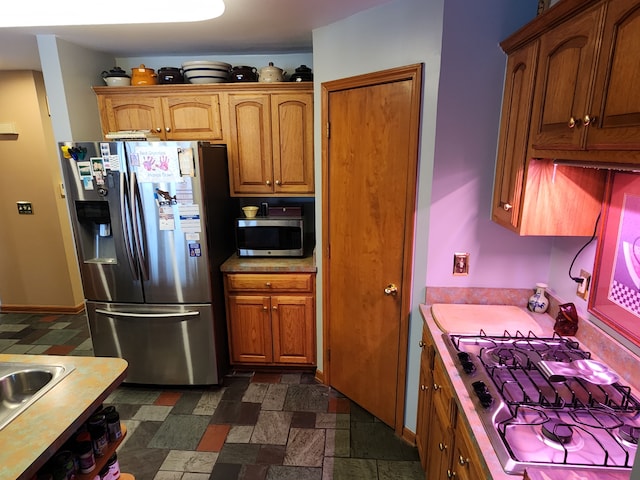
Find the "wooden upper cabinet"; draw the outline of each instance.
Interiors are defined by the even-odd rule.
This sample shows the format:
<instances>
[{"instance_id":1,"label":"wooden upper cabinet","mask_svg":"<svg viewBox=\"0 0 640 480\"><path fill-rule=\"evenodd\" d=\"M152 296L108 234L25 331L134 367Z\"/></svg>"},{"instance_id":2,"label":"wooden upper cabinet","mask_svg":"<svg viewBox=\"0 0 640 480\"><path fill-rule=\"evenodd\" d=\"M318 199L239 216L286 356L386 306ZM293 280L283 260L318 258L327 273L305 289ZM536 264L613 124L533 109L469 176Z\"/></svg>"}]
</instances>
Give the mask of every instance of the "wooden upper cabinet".
<instances>
[{"instance_id":1,"label":"wooden upper cabinet","mask_svg":"<svg viewBox=\"0 0 640 480\"><path fill-rule=\"evenodd\" d=\"M219 143L223 141L220 94L185 94L182 90L172 93L171 87L163 85L156 87L98 87L94 88L98 96L98 102L101 115L103 134L110 132L128 130L149 130L164 140L205 140L214 143Z\"/></svg>"},{"instance_id":2,"label":"wooden upper cabinet","mask_svg":"<svg viewBox=\"0 0 640 480\"><path fill-rule=\"evenodd\" d=\"M534 149L571 149L582 148L587 129L583 127L584 119L590 114L590 102L595 73L596 50L599 28L604 9L604 5L600 4L592 7L540 37L540 45L538 75L531 126L531 141Z\"/></svg>"},{"instance_id":3,"label":"wooden upper cabinet","mask_svg":"<svg viewBox=\"0 0 640 480\"><path fill-rule=\"evenodd\" d=\"M313 170L313 99L311 91L304 93L275 93L271 94L249 93L229 94L228 98L230 137L229 147L231 186L232 195L244 196L273 194L281 196L305 196L312 195L314 191Z\"/></svg>"},{"instance_id":4,"label":"wooden upper cabinet","mask_svg":"<svg viewBox=\"0 0 640 480\"><path fill-rule=\"evenodd\" d=\"M314 196L313 121L313 84L309 82L288 82L260 83L246 82L225 84L132 86L126 87L93 87L97 97L103 133L127 130L147 130L164 140L198 140L227 144L231 196Z\"/></svg>"},{"instance_id":5,"label":"wooden upper cabinet","mask_svg":"<svg viewBox=\"0 0 640 480\"><path fill-rule=\"evenodd\" d=\"M162 98L162 106L165 132L167 140L206 140L214 143L223 141L220 102L220 95L214 94L210 95L186 95L166 97Z\"/></svg>"},{"instance_id":6,"label":"wooden upper cabinet","mask_svg":"<svg viewBox=\"0 0 640 480\"><path fill-rule=\"evenodd\" d=\"M596 121L590 126L587 138L587 149L596 150L640 150L640 64L638 60L640 49L640 0L609 0L601 45L601 56L598 67L591 111Z\"/></svg>"},{"instance_id":7,"label":"wooden upper cabinet","mask_svg":"<svg viewBox=\"0 0 640 480\"><path fill-rule=\"evenodd\" d=\"M229 110L230 136L228 150L230 162L231 192L238 195L251 194L268 194L273 193L273 166L271 126L270 96L266 94L229 94L228 98Z\"/></svg>"},{"instance_id":8,"label":"wooden upper cabinet","mask_svg":"<svg viewBox=\"0 0 640 480\"><path fill-rule=\"evenodd\" d=\"M506 69L504 93L501 118L500 133L496 166L492 215L494 221L508 228L518 229L523 200L526 157L527 152L534 86L538 46L538 42L532 42L509 56Z\"/></svg>"},{"instance_id":9,"label":"wooden upper cabinet","mask_svg":"<svg viewBox=\"0 0 640 480\"><path fill-rule=\"evenodd\" d=\"M98 95L98 101L102 119L103 135L113 131L134 130L148 130L161 135L164 129L164 124L162 113L161 99L157 97L133 97L130 95L115 95Z\"/></svg>"},{"instance_id":10,"label":"wooden upper cabinet","mask_svg":"<svg viewBox=\"0 0 640 480\"><path fill-rule=\"evenodd\" d=\"M640 68L636 60L640 46L640 0L564 0L547 14L564 15L549 27L550 22L542 17L533 21L529 30L535 32L535 25L540 23L542 31L538 32L540 47L530 139L530 156L580 161L589 161L609 163L640 163Z\"/></svg>"},{"instance_id":11,"label":"wooden upper cabinet","mask_svg":"<svg viewBox=\"0 0 640 480\"><path fill-rule=\"evenodd\" d=\"M313 109L312 96L308 94L274 94L271 98L272 114L273 162L274 186L274 193L287 194L314 193L313 140Z\"/></svg>"}]
</instances>

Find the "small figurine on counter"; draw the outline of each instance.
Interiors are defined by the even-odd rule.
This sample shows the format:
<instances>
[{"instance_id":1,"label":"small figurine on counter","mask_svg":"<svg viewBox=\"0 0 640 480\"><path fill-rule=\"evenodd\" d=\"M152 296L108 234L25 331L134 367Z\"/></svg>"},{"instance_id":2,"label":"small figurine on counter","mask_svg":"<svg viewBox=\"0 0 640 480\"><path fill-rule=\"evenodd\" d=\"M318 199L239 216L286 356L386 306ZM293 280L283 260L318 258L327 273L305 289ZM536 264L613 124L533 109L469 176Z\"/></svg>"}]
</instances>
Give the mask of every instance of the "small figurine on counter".
<instances>
[{"instance_id":1,"label":"small figurine on counter","mask_svg":"<svg viewBox=\"0 0 640 480\"><path fill-rule=\"evenodd\" d=\"M568 303L559 305L559 310L554 327L554 332L562 336L571 336L575 335L578 329L578 318L576 309L574 303Z\"/></svg>"}]
</instances>

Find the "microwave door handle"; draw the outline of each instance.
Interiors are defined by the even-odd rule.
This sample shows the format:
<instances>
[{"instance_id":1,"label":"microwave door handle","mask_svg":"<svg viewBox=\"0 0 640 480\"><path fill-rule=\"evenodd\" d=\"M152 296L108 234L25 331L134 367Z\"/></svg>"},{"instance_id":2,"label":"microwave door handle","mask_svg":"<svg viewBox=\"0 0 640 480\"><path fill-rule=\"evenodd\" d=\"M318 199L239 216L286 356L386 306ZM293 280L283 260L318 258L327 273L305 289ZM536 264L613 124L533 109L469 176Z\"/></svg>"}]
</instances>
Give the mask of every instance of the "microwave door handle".
<instances>
[{"instance_id":1,"label":"microwave door handle","mask_svg":"<svg viewBox=\"0 0 640 480\"><path fill-rule=\"evenodd\" d=\"M121 224L124 236L125 250L128 263L135 280L139 279L138 271L135 264L134 259L130 227L128 202L127 201L127 194L128 186L124 173L120 171L120 206Z\"/></svg>"},{"instance_id":2,"label":"microwave door handle","mask_svg":"<svg viewBox=\"0 0 640 480\"><path fill-rule=\"evenodd\" d=\"M145 231L141 197L135 172L132 172L131 177L130 190L130 195L129 195L132 206L132 219L135 242L135 246L138 257L143 279L148 280L149 276L147 260L143 246L145 239Z\"/></svg>"}]
</instances>

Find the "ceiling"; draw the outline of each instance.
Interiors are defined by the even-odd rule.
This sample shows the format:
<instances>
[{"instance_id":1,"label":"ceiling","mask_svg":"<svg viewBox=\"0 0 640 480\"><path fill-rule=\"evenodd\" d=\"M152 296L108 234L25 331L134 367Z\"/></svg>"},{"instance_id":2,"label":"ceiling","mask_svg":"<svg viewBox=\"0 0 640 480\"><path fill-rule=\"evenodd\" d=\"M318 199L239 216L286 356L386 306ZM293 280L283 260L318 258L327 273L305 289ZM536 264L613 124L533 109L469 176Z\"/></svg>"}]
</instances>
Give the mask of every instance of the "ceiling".
<instances>
[{"instance_id":1,"label":"ceiling","mask_svg":"<svg viewBox=\"0 0 640 480\"><path fill-rule=\"evenodd\" d=\"M94 50L112 54L116 57L220 54L231 55L261 53L281 53L310 52L312 48L312 30L376 6L387 3L392 0L225 0L226 10L221 18L194 23L131 25L4 28L0 29L0 70L41 70L36 34L52 34L69 42ZM109 8L107 2L100 8ZM153 2L148 8L154 8ZM86 7L95 9L95 5Z\"/></svg>"}]
</instances>

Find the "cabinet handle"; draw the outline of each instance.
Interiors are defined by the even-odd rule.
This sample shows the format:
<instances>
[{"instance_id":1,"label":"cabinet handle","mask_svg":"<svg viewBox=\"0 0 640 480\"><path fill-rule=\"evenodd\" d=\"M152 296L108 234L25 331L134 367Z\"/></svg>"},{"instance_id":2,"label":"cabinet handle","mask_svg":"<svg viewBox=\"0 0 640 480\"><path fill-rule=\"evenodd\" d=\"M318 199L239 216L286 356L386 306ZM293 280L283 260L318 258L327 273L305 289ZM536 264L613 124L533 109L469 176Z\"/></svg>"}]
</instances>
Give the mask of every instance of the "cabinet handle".
<instances>
[{"instance_id":1,"label":"cabinet handle","mask_svg":"<svg viewBox=\"0 0 640 480\"><path fill-rule=\"evenodd\" d=\"M161 128L159 128L159 127L154 130L158 133L160 133L162 131Z\"/></svg>"},{"instance_id":2,"label":"cabinet handle","mask_svg":"<svg viewBox=\"0 0 640 480\"><path fill-rule=\"evenodd\" d=\"M271 185L271 181L269 180L267 180L266 183L267 186L270 186Z\"/></svg>"},{"instance_id":3,"label":"cabinet handle","mask_svg":"<svg viewBox=\"0 0 640 480\"><path fill-rule=\"evenodd\" d=\"M280 184L281 186L281 184L280 180L276 180L275 183L275 184L279 186Z\"/></svg>"},{"instance_id":4,"label":"cabinet handle","mask_svg":"<svg viewBox=\"0 0 640 480\"><path fill-rule=\"evenodd\" d=\"M444 451L448 448L447 445L442 442L439 442L438 445L438 447L440 451Z\"/></svg>"},{"instance_id":5,"label":"cabinet handle","mask_svg":"<svg viewBox=\"0 0 640 480\"><path fill-rule=\"evenodd\" d=\"M469 464L470 460L471 459L467 458L465 459L461 454L459 457L459 464L465 466L463 465Z\"/></svg>"},{"instance_id":6,"label":"cabinet handle","mask_svg":"<svg viewBox=\"0 0 640 480\"><path fill-rule=\"evenodd\" d=\"M170 127L166 127L165 130L167 133L171 132L171 128Z\"/></svg>"},{"instance_id":7,"label":"cabinet handle","mask_svg":"<svg viewBox=\"0 0 640 480\"><path fill-rule=\"evenodd\" d=\"M267 282L266 281L265 286L270 288L272 284L270 283L272 282Z\"/></svg>"},{"instance_id":8,"label":"cabinet handle","mask_svg":"<svg viewBox=\"0 0 640 480\"><path fill-rule=\"evenodd\" d=\"M576 125L576 120L573 116L569 118L568 127L570 128L574 128Z\"/></svg>"},{"instance_id":9,"label":"cabinet handle","mask_svg":"<svg viewBox=\"0 0 640 480\"><path fill-rule=\"evenodd\" d=\"M513 207L511 204L507 203L503 205L503 209L506 211L510 211Z\"/></svg>"},{"instance_id":10,"label":"cabinet handle","mask_svg":"<svg viewBox=\"0 0 640 480\"><path fill-rule=\"evenodd\" d=\"M448 478L452 478L456 477L456 472L448 469L447 472L447 476Z\"/></svg>"},{"instance_id":11,"label":"cabinet handle","mask_svg":"<svg viewBox=\"0 0 640 480\"><path fill-rule=\"evenodd\" d=\"M595 119L595 117L592 117L588 114L586 114L583 119L583 124L585 127L590 125Z\"/></svg>"}]
</instances>

